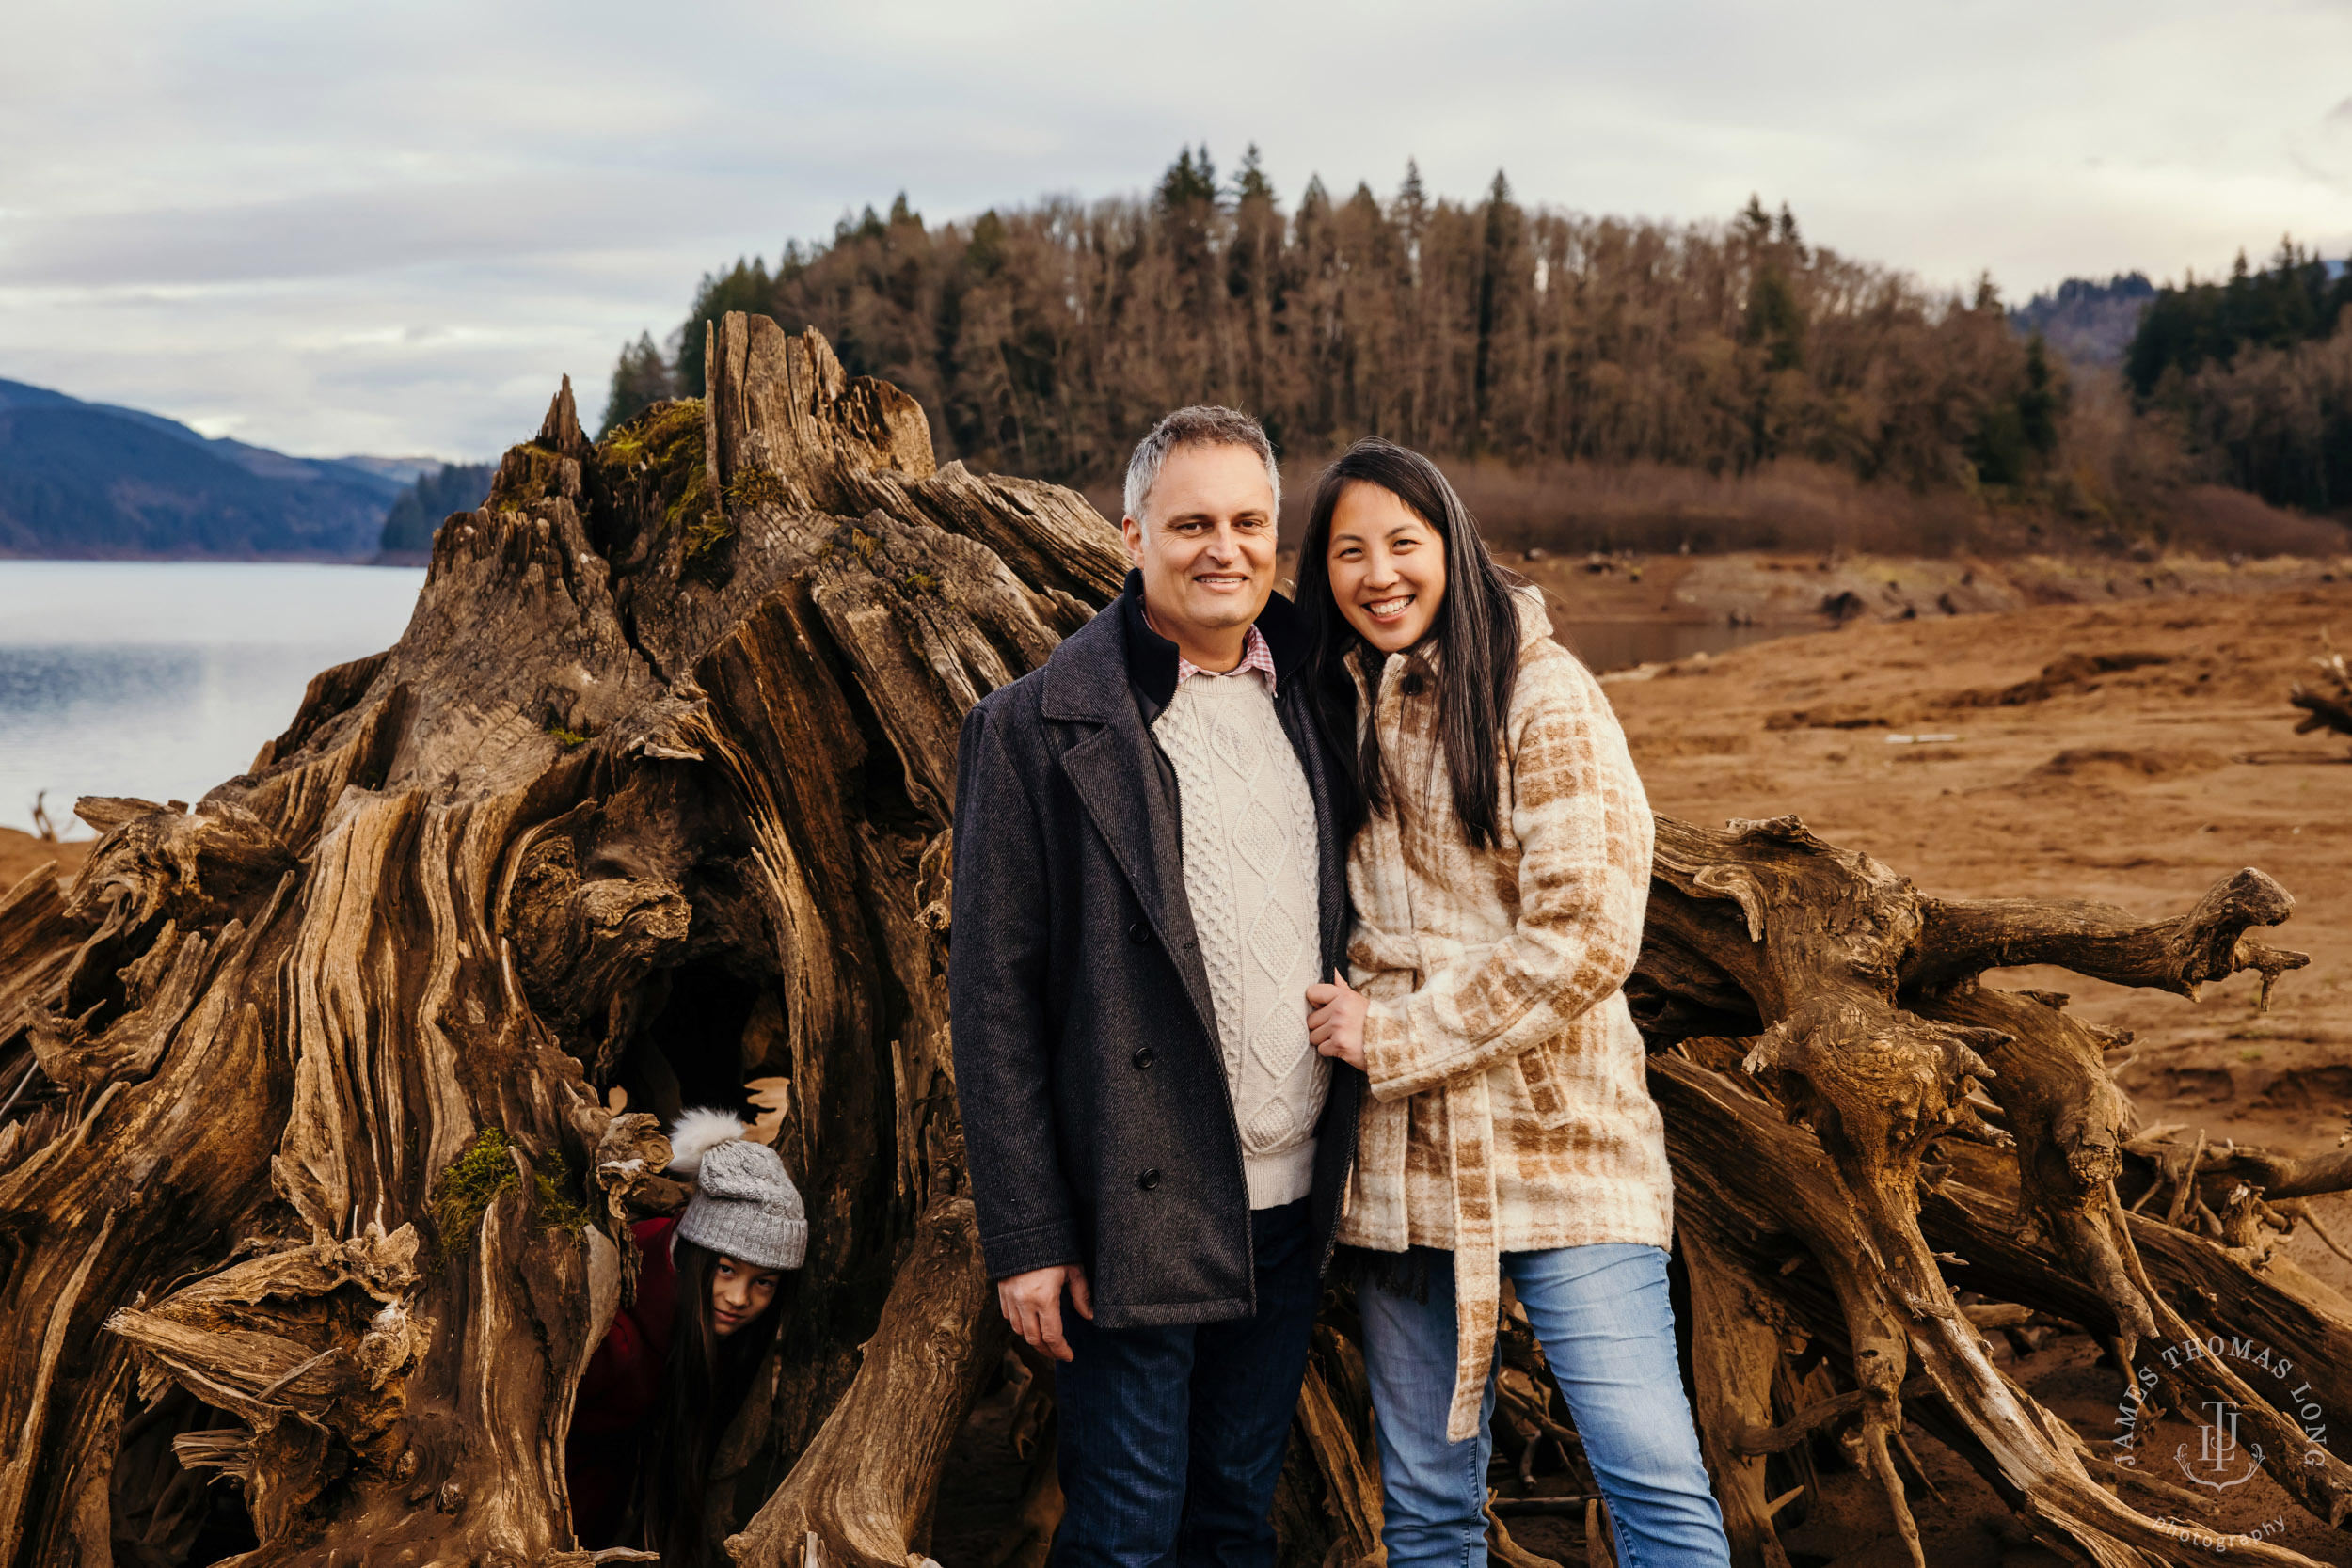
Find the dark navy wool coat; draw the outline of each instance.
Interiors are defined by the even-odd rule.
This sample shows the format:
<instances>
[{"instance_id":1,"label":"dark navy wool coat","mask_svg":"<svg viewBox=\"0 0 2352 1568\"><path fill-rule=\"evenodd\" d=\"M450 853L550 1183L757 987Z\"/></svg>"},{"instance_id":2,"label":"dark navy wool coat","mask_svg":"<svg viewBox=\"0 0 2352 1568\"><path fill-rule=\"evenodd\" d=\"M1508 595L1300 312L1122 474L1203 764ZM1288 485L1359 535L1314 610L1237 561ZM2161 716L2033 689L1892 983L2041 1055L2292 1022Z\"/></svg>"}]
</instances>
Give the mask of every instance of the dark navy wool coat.
<instances>
[{"instance_id":1,"label":"dark navy wool coat","mask_svg":"<svg viewBox=\"0 0 2352 1568\"><path fill-rule=\"evenodd\" d=\"M1185 893L1175 776L1149 729L1175 691L1177 649L1144 622L1139 574L1130 573L1125 594L1061 644L1045 667L991 694L967 716L960 745L949 974L958 1093L981 1238L992 1278L1073 1262L1087 1269L1097 1325L1111 1328L1233 1319L1255 1311L1249 1212L1240 1144L1205 973ZM1301 665L1307 649L1294 607L1278 594L1257 622L1277 667L1276 705L1313 796L1318 816L1321 964L1326 973L1343 962L1348 932L1341 767L1320 736ZM1319 1128L1310 1213L1327 1263L1356 1138L1363 1074L1336 1062Z\"/></svg>"}]
</instances>

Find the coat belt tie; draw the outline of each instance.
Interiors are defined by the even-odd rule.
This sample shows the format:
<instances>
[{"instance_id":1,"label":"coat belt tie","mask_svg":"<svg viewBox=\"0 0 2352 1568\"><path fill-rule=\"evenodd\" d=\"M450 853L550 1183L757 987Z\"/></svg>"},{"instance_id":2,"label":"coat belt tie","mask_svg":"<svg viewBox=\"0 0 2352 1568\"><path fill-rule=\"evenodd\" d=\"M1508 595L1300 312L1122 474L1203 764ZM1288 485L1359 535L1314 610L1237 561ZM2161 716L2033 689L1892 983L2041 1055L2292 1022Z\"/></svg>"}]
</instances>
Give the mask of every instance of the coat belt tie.
<instances>
[{"instance_id":1,"label":"coat belt tie","mask_svg":"<svg viewBox=\"0 0 2352 1568\"><path fill-rule=\"evenodd\" d=\"M1476 1070L1446 1083L1442 1090L1454 1171L1454 1257L1457 1348L1455 1380L1447 1420L1446 1441L1459 1442L1476 1435L1486 1387L1493 1363L1500 1309L1500 1266L1496 1220L1498 1202L1493 1155L1493 1126L1487 1072Z\"/></svg>"}]
</instances>

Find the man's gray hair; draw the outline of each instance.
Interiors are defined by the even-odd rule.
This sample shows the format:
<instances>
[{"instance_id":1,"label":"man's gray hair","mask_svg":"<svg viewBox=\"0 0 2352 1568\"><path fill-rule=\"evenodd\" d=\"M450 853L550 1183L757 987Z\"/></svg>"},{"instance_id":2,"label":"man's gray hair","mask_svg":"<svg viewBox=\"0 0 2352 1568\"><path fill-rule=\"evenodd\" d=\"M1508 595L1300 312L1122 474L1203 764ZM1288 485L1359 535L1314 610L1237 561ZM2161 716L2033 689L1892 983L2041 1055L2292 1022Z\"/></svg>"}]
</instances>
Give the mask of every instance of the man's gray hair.
<instances>
[{"instance_id":1,"label":"man's gray hair","mask_svg":"<svg viewBox=\"0 0 2352 1568\"><path fill-rule=\"evenodd\" d=\"M1279 467L1271 444L1259 421L1251 416L1219 405L1190 405L1167 414L1137 445L1130 460L1125 478L1123 499L1125 515L1142 522L1144 507L1168 454L1181 447L1230 445L1249 449L1262 459L1272 492L1275 510L1279 515L1281 488Z\"/></svg>"}]
</instances>

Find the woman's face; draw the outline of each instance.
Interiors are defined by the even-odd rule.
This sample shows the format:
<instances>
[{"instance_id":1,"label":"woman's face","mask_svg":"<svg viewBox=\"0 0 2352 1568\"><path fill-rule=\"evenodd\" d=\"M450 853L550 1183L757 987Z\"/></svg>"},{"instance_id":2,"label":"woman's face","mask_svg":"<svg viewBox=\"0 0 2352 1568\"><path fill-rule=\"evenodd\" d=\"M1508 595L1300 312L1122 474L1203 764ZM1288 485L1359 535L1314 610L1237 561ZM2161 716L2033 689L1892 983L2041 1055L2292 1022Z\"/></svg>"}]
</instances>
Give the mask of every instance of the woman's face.
<instances>
[{"instance_id":1,"label":"woman's face","mask_svg":"<svg viewBox=\"0 0 2352 1568\"><path fill-rule=\"evenodd\" d=\"M712 1302L715 1330L723 1338L758 1317L771 1304L781 1278L781 1271L757 1268L723 1256L717 1259L712 1273Z\"/></svg>"},{"instance_id":2,"label":"woman's face","mask_svg":"<svg viewBox=\"0 0 2352 1568\"><path fill-rule=\"evenodd\" d=\"M1443 542L1437 531L1391 492L1378 484L1359 481L1343 490L1334 509L1326 563L1339 610L1360 636L1384 654L1404 651L1421 641L1431 628L1447 589Z\"/></svg>"}]
</instances>

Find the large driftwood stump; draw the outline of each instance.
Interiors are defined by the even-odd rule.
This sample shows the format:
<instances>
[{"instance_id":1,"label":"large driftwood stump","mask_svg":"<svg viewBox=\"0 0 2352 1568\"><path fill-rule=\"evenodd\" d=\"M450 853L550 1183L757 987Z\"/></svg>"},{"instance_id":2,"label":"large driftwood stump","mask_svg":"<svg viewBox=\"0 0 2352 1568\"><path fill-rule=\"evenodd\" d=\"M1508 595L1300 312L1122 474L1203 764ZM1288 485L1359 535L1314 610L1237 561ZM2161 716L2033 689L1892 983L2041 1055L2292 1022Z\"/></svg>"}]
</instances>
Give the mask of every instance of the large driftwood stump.
<instances>
[{"instance_id":1,"label":"large driftwood stump","mask_svg":"<svg viewBox=\"0 0 2352 1568\"><path fill-rule=\"evenodd\" d=\"M1119 585L1116 536L1068 491L934 468L921 410L889 386L847 378L823 341L735 317L715 334L709 400L663 405L592 447L564 390L536 439L508 453L486 505L444 523L410 627L395 648L319 676L291 727L241 776L184 813L130 800L83 803L106 838L69 895L40 875L0 903L0 1083L39 1070L0 1137L0 1563L110 1562L110 1477L124 1425L176 1383L218 1419L186 1452L240 1479L262 1542L248 1562L556 1562L573 1551L560 1456L576 1381L630 1272L622 1222L674 1199L655 1116L698 1101L739 1104L747 1078L787 1079L779 1145L811 1208L809 1265L790 1278L784 1339L723 1457L739 1472L746 1561L801 1560L811 1529L829 1561L905 1563L951 1437L1002 1345L982 1296L950 1077L944 976L946 839L958 721L977 696L1032 668ZM771 1491L796 1528L747 1516Z\"/></svg>"},{"instance_id":2,"label":"large driftwood stump","mask_svg":"<svg viewBox=\"0 0 2352 1568\"><path fill-rule=\"evenodd\" d=\"M904 1567L921 1555L941 1465L1004 1346L965 1198L943 978L955 736L970 705L1029 669L1116 592L1125 564L1114 531L1068 490L934 467L921 410L892 387L847 377L821 339L736 315L712 329L706 399L660 405L592 446L564 391L536 438L508 453L486 505L444 523L410 629L391 650L318 675L289 730L193 810L90 800L78 808L105 835L69 891L40 874L0 895L1 1096L0 1263L0 1566L186 1561L204 1498L183 1466L239 1488L267 1563L578 1564L560 1461L578 1373L631 1279L626 1220L676 1203L658 1117L762 1089L813 1220L809 1263L787 1287L786 1332L723 1450L711 1522L740 1562ZM1983 1336L2078 1323L2133 1365L2143 1345L2199 1333L2257 1334L2324 1378L2330 1408L2352 1407L2352 1323L2268 1250L2300 1196L2352 1185L2347 1162L2211 1152L2135 1122L2104 1061L2115 1039L2067 1016L2060 998L1984 987L1985 969L2032 961L2182 992L2249 967L2270 978L2301 961L2246 934L2287 915L2283 891L2248 871L2168 923L2091 906L1941 901L1786 820L1714 832L1663 820L1651 926L1634 990L1675 1156L1703 1434L1742 1565L1785 1562L1772 1521L1845 1426L1915 1548L1899 1467L1906 1412L1973 1462L2037 1535L2078 1562L2163 1562L2187 1551L2134 1503L2171 1510L2179 1490L2108 1464L2005 1378ZM1356 1323L1342 1291L1322 1323L1277 1512L1287 1564L1379 1561L1380 1489ZM1533 1338L1506 1323L1498 1439L1521 1478L1582 1462ZM1013 1426L1039 1456L1001 1560L1034 1563L1056 1518L1049 1368L1035 1369ZM2278 1452L2310 1449L2294 1418L2216 1366L2154 1369L2152 1400L2233 1397ZM1534 1565L1501 1516L1581 1510L1595 1561L1607 1550L1588 1481L1569 1497L1497 1499L1497 1553ZM2352 1478L2327 1454L2280 1474L2321 1518L2342 1521Z\"/></svg>"}]
</instances>

